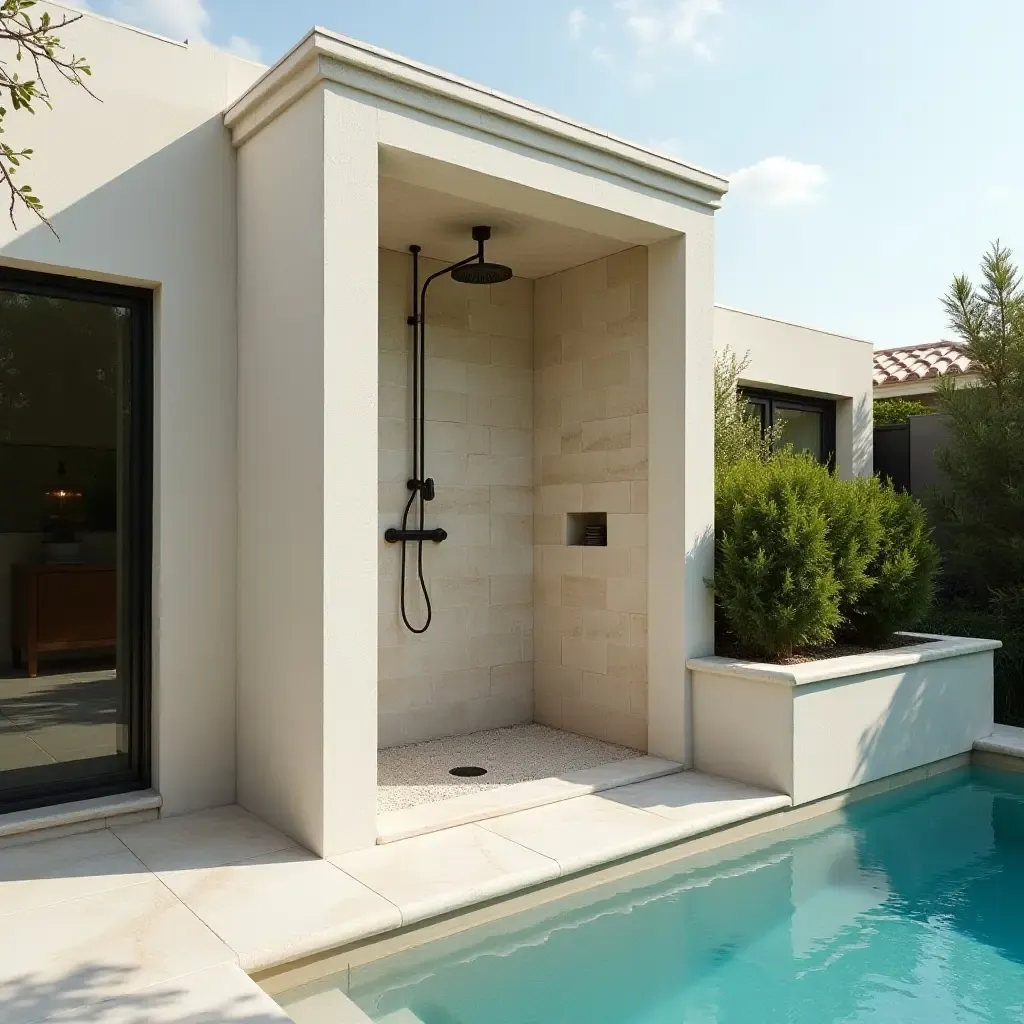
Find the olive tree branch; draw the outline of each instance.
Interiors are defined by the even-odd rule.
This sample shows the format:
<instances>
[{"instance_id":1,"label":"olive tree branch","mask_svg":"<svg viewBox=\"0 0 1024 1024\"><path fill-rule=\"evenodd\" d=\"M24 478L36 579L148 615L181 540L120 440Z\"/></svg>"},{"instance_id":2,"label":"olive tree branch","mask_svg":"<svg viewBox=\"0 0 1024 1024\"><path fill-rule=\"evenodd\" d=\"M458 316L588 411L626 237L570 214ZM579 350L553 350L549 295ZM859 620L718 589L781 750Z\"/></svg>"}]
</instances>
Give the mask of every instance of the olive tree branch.
<instances>
[{"instance_id":1,"label":"olive tree branch","mask_svg":"<svg viewBox=\"0 0 1024 1024\"><path fill-rule=\"evenodd\" d=\"M51 96L46 80L47 74L55 74L72 86L83 88L92 98L97 98L84 79L92 73L85 58L73 55L66 57L58 33L81 19L82 14L66 14L54 19L45 11L35 20L29 12L38 0L0 0L0 47L9 55L0 59L0 100L8 99L13 112L35 113L34 102L39 101L52 110ZM30 148L16 149L0 139L0 186L9 194L8 217L17 228L16 211L19 205L36 215L57 236L54 227L44 213L42 203L30 185L17 185L14 180L23 160L31 159L33 152ZM11 66L12 62L31 64L30 78L22 78ZM0 135L4 134L8 110L0 105Z\"/></svg>"}]
</instances>

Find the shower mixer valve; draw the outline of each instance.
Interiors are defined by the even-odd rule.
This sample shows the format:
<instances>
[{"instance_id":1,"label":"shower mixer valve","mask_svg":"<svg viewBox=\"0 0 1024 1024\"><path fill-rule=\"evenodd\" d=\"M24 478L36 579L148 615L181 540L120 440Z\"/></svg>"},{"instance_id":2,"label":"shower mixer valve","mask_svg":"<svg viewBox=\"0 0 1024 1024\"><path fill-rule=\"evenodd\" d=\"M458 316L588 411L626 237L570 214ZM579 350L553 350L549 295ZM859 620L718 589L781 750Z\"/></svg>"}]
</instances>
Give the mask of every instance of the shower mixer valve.
<instances>
[{"instance_id":1,"label":"shower mixer valve","mask_svg":"<svg viewBox=\"0 0 1024 1024\"><path fill-rule=\"evenodd\" d=\"M407 489L412 492L421 491L425 501L432 501L435 497L435 484L433 478L428 478L422 481L411 479L407 481Z\"/></svg>"}]
</instances>

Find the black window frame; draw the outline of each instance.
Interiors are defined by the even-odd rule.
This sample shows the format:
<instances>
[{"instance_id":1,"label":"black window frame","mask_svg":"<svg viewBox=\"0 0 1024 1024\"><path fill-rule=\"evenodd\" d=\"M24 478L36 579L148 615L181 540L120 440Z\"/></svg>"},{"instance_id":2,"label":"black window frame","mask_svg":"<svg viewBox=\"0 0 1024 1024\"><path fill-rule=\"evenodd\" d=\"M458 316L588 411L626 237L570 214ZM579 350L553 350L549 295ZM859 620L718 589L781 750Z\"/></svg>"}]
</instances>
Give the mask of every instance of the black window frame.
<instances>
[{"instance_id":1,"label":"black window frame","mask_svg":"<svg viewBox=\"0 0 1024 1024\"><path fill-rule=\"evenodd\" d=\"M47 297L120 306L131 311L131 334L128 349L129 452L126 520L117 540L125 553L126 577L118 624L118 645L126 645L124 657L118 656L128 675L126 693L129 734L128 766L100 774L67 777L0 792L0 813L149 789L152 781L152 597L153 561L154 365L153 292L149 289L88 280L56 273L28 271L0 264L0 289Z\"/></svg>"},{"instance_id":2,"label":"black window frame","mask_svg":"<svg viewBox=\"0 0 1024 1024\"><path fill-rule=\"evenodd\" d=\"M767 428L776 426L778 411L788 409L821 413L821 431L820 444L823 455L822 463L831 469L835 469L836 461L836 404L834 400L761 389L741 388L740 391L745 401L758 407L760 411L762 434Z\"/></svg>"}]
</instances>

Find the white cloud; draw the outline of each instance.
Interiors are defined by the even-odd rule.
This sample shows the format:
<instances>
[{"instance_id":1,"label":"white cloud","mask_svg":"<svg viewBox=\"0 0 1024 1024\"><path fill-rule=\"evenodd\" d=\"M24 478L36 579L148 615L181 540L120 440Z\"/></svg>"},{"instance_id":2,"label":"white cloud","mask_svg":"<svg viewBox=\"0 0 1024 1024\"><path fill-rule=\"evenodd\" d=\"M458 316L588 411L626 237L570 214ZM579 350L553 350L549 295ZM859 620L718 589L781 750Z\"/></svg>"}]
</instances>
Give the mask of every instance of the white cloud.
<instances>
[{"instance_id":1,"label":"white cloud","mask_svg":"<svg viewBox=\"0 0 1024 1024\"><path fill-rule=\"evenodd\" d=\"M613 55L606 49L600 46L593 46L590 52L591 58L597 62L607 65L613 65L615 62Z\"/></svg>"},{"instance_id":2,"label":"white cloud","mask_svg":"<svg viewBox=\"0 0 1024 1024\"><path fill-rule=\"evenodd\" d=\"M763 159L752 165L736 171L729 175L732 189L735 193L770 206L787 206L812 204L821 200L828 177L825 168L817 164L805 163L780 156L771 156Z\"/></svg>"},{"instance_id":3,"label":"white cloud","mask_svg":"<svg viewBox=\"0 0 1024 1024\"><path fill-rule=\"evenodd\" d=\"M569 33L572 39L579 39L589 23L589 17L586 12L581 8L577 7L570 11L567 20Z\"/></svg>"},{"instance_id":4,"label":"white cloud","mask_svg":"<svg viewBox=\"0 0 1024 1024\"><path fill-rule=\"evenodd\" d=\"M110 16L175 39L204 40L211 18L202 0L114 0L110 6Z\"/></svg>"},{"instance_id":5,"label":"white cloud","mask_svg":"<svg viewBox=\"0 0 1024 1024\"><path fill-rule=\"evenodd\" d=\"M204 0L111 0L110 15L115 18L177 40L188 40L192 42L209 42L208 33L212 19ZM239 35L232 35L224 49L251 60L259 60L259 49L253 42Z\"/></svg>"},{"instance_id":6,"label":"white cloud","mask_svg":"<svg viewBox=\"0 0 1024 1024\"><path fill-rule=\"evenodd\" d=\"M714 57L713 41L707 33L708 23L724 12L721 0L617 0L614 7L622 14L626 28L640 51L648 54L671 51L687 52L708 61Z\"/></svg>"},{"instance_id":7,"label":"white cloud","mask_svg":"<svg viewBox=\"0 0 1024 1024\"><path fill-rule=\"evenodd\" d=\"M250 40L244 37L236 35L232 35L229 39L225 49L237 56L253 61L257 62L261 61L261 52L259 46Z\"/></svg>"}]
</instances>

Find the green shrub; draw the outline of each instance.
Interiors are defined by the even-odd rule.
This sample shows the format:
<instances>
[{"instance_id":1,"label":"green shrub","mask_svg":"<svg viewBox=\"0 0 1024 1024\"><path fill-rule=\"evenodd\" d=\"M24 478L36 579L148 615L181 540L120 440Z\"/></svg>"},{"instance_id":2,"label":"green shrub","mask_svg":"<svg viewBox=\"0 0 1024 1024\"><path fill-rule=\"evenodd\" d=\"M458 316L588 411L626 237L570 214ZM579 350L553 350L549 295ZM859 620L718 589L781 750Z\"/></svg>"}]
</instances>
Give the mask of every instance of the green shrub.
<instances>
[{"instance_id":1,"label":"green shrub","mask_svg":"<svg viewBox=\"0 0 1024 1024\"><path fill-rule=\"evenodd\" d=\"M880 484L876 477L843 480L819 466L814 466L819 472L819 499L829 525L829 542L832 553L834 570L840 589L840 610L844 621L849 621L855 608L876 585L878 579L869 569L877 556L883 536L883 527L879 500Z\"/></svg>"},{"instance_id":2,"label":"green shrub","mask_svg":"<svg viewBox=\"0 0 1024 1024\"><path fill-rule=\"evenodd\" d=\"M873 405L873 421L875 427L906 424L911 416L932 414L934 410L918 400L902 398L892 398L875 401Z\"/></svg>"},{"instance_id":3,"label":"green shrub","mask_svg":"<svg viewBox=\"0 0 1024 1024\"><path fill-rule=\"evenodd\" d=\"M848 616L854 637L866 643L878 642L896 630L915 628L929 610L934 596L934 582L939 562L938 550L932 541L922 505L910 495L878 483L877 478L869 491L880 528L876 553L866 572L874 582L851 603Z\"/></svg>"},{"instance_id":4,"label":"green shrub","mask_svg":"<svg viewBox=\"0 0 1024 1024\"><path fill-rule=\"evenodd\" d=\"M716 495L716 574L714 586L721 620L741 645L771 657L787 657L797 648L830 643L839 628L859 642L876 643L895 631L916 626L931 604L938 557L919 502L874 478L842 480L809 457L784 450L767 462L746 459L719 476Z\"/></svg>"},{"instance_id":5,"label":"green shrub","mask_svg":"<svg viewBox=\"0 0 1024 1024\"><path fill-rule=\"evenodd\" d=\"M840 610L841 591L833 567L833 555L829 542L829 523L821 502L812 499L821 485L809 470L810 460L784 452L769 462L749 460L737 464L719 478L716 499L716 575L714 585L718 606L729 629L741 643L770 658L789 657L795 648L830 642L842 618Z\"/></svg>"}]
</instances>

